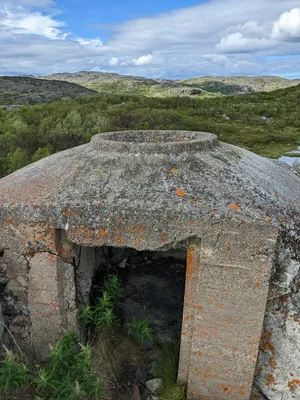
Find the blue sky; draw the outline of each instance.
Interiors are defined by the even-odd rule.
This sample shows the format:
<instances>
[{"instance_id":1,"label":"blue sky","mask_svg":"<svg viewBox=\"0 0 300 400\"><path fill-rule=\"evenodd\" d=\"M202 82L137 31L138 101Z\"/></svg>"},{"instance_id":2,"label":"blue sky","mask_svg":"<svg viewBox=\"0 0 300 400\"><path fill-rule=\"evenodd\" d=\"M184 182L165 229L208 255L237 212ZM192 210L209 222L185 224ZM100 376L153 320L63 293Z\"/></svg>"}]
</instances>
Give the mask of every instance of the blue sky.
<instances>
[{"instance_id":1,"label":"blue sky","mask_svg":"<svg viewBox=\"0 0 300 400\"><path fill-rule=\"evenodd\" d=\"M60 72L73 72L82 70L112 72L150 77L175 79L210 75L276 75L296 78L300 77L300 7L299 0L167 0L138 1L134 0L113 0L109 1L97 0L0 0L0 74L31 74L44 75Z\"/></svg>"},{"instance_id":2,"label":"blue sky","mask_svg":"<svg viewBox=\"0 0 300 400\"><path fill-rule=\"evenodd\" d=\"M98 30L101 32L101 38L108 38L111 32L106 28L94 30L93 25L102 24L112 25L121 23L130 20L143 17L151 17L161 13L166 13L176 9L189 7L205 2L197 0L177 0L171 1L165 0L161 1L157 0L148 1L124 0L113 0L109 1L95 0L62 0L56 2L58 8L63 11L65 20L70 30L77 33L79 36L94 37Z\"/></svg>"}]
</instances>

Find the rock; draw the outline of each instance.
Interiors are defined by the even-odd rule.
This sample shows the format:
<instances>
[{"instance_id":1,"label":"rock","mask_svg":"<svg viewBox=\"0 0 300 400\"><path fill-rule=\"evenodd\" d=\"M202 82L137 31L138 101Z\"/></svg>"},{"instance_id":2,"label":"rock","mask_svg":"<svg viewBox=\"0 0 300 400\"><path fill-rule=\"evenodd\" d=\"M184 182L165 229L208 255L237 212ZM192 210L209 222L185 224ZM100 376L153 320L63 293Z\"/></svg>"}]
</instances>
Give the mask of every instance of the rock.
<instances>
[{"instance_id":1,"label":"rock","mask_svg":"<svg viewBox=\"0 0 300 400\"><path fill-rule=\"evenodd\" d=\"M127 259L126 257L123 261L122 259L122 263L121 261L118 266L120 266L118 267L124 269L126 267Z\"/></svg>"},{"instance_id":2,"label":"rock","mask_svg":"<svg viewBox=\"0 0 300 400\"><path fill-rule=\"evenodd\" d=\"M222 116L224 120L230 120L230 118L227 114L223 114Z\"/></svg>"},{"instance_id":3,"label":"rock","mask_svg":"<svg viewBox=\"0 0 300 400\"><path fill-rule=\"evenodd\" d=\"M287 229L286 233L281 235L278 252L277 264L273 271L269 295L269 299L265 316L263 336L261 341L257 369L259 373L256 377L255 382L257 386L269 400L291 400L300 398L300 286L300 262L298 258L300 253L300 224L291 224Z\"/></svg>"},{"instance_id":4,"label":"rock","mask_svg":"<svg viewBox=\"0 0 300 400\"><path fill-rule=\"evenodd\" d=\"M159 391L162 385L162 379L158 378L156 378L151 380L150 380L146 382L146 385L150 392L154 394L158 394Z\"/></svg>"},{"instance_id":5,"label":"rock","mask_svg":"<svg viewBox=\"0 0 300 400\"><path fill-rule=\"evenodd\" d=\"M133 400L141 400L140 392L139 390L139 386L136 384L134 384L133 387Z\"/></svg>"}]
</instances>

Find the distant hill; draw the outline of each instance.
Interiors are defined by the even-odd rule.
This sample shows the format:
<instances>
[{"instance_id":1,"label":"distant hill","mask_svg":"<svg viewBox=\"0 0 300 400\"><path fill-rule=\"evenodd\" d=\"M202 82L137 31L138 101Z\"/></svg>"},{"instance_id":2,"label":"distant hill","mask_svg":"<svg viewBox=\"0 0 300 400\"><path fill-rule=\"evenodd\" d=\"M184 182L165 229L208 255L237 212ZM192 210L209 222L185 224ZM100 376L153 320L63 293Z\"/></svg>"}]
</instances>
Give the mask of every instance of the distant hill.
<instances>
[{"instance_id":1,"label":"distant hill","mask_svg":"<svg viewBox=\"0 0 300 400\"><path fill-rule=\"evenodd\" d=\"M276 90L294 86L300 84L300 79L296 80L291 80L284 78L273 76L256 76L252 77L242 76L225 77L215 76L209 76L205 77L195 78L177 81L179 83L194 87L198 87L207 91L217 93L221 93L227 95L240 93L244 93Z\"/></svg>"},{"instance_id":2,"label":"distant hill","mask_svg":"<svg viewBox=\"0 0 300 400\"><path fill-rule=\"evenodd\" d=\"M59 80L43 80L30 77L20 77L2 76L0 79L0 105L10 106L23 105L31 105L41 103L50 102L55 100L74 99L81 97L92 96L98 95L98 93L79 85Z\"/></svg>"},{"instance_id":3,"label":"distant hill","mask_svg":"<svg viewBox=\"0 0 300 400\"><path fill-rule=\"evenodd\" d=\"M178 96L201 97L207 97L216 95L201 88L170 80L150 79L142 77L125 75L121 75L113 73L93 72L83 72L71 73L61 73L43 77L43 79L52 80L57 80L70 82L78 84L90 89L98 92L122 95L139 95L149 97L174 97Z\"/></svg>"}]
</instances>

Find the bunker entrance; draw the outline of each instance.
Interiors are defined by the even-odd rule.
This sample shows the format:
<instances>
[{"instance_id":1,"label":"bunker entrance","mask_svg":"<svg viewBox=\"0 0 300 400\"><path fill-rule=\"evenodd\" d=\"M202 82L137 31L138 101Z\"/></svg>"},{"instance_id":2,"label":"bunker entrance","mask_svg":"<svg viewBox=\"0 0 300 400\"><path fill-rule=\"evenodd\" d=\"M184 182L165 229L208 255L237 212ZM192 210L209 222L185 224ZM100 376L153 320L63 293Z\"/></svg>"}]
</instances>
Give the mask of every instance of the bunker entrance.
<instances>
[{"instance_id":1,"label":"bunker entrance","mask_svg":"<svg viewBox=\"0 0 300 400\"><path fill-rule=\"evenodd\" d=\"M122 324L128 325L132 320L147 319L153 330L154 341L162 344L179 339L181 331L185 284L186 262L186 252L182 251L155 252L151 251L138 251L134 249L109 247L93 248L76 246L76 283L79 304L95 304L97 300L103 291L103 285L106 279L113 275L117 276L120 286L120 295L117 306L118 316Z\"/></svg>"},{"instance_id":2,"label":"bunker entrance","mask_svg":"<svg viewBox=\"0 0 300 400\"><path fill-rule=\"evenodd\" d=\"M76 274L78 299L81 304L96 304L103 291L103 285L109 276L116 275L120 284L120 294L116 307L116 311L119 322L118 328L106 338L108 334L98 329L94 343L95 360L99 361L96 367L99 371L105 390L105 398L116 400L131 400L134 387L138 386L142 399L148 399L151 394L147 388L146 382L159 376L156 368L165 357L164 351L172 355L175 373L173 377L175 383L178 363L183 310L186 267L186 252L182 251L159 252L145 251L137 251L133 249L105 247L97 248L81 247L76 247ZM152 332L150 340L141 341L134 331L128 333L128 328L133 322L147 320Z\"/></svg>"}]
</instances>

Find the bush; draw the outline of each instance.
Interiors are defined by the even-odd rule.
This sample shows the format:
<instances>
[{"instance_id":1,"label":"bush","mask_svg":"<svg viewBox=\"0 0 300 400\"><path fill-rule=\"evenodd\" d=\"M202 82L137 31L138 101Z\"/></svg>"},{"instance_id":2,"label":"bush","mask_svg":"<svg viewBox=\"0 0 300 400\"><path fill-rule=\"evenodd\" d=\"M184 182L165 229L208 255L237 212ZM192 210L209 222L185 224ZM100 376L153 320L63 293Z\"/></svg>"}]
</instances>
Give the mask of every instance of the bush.
<instances>
[{"instance_id":1,"label":"bush","mask_svg":"<svg viewBox=\"0 0 300 400\"><path fill-rule=\"evenodd\" d=\"M5 356L4 360L0 364L0 387L5 391L10 391L18 389L24 386L28 382L30 381L31 377L27 366L23 363L18 362L17 356L13 352L8 351Z\"/></svg>"},{"instance_id":2,"label":"bush","mask_svg":"<svg viewBox=\"0 0 300 400\"><path fill-rule=\"evenodd\" d=\"M38 375L35 381L38 395L57 400L84 400L88 398L90 400L99 400L101 393L101 388L99 378L92 372L91 349L89 345L85 346L79 345L76 335L71 332L66 332L56 344L48 356L48 363L45 368L40 370Z\"/></svg>"},{"instance_id":3,"label":"bush","mask_svg":"<svg viewBox=\"0 0 300 400\"><path fill-rule=\"evenodd\" d=\"M129 323L127 327L128 331L128 333L134 336L143 343L147 340L151 340L153 335L153 330L150 326L148 319L139 319L133 318L131 323Z\"/></svg>"}]
</instances>

